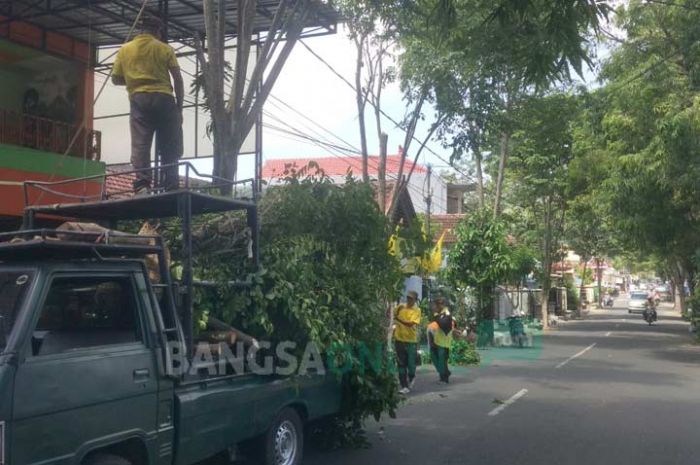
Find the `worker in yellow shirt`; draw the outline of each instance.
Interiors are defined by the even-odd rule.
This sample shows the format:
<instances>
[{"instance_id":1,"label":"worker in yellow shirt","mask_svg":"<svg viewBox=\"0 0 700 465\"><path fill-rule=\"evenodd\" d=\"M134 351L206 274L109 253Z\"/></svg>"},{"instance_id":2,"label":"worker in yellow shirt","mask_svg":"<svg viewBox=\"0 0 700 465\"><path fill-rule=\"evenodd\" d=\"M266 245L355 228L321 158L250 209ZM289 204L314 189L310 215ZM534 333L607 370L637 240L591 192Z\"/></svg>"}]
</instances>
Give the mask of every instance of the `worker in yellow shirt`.
<instances>
[{"instance_id":1,"label":"worker in yellow shirt","mask_svg":"<svg viewBox=\"0 0 700 465\"><path fill-rule=\"evenodd\" d=\"M442 383L449 383L449 378L451 373L448 366L449 354L452 343L453 331L455 324L449 310L444 304L444 297L438 296L435 302L435 308L432 320L427 329L427 334L431 355L431 360L439 375L439 381Z\"/></svg>"},{"instance_id":2,"label":"worker in yellow shirt","mask_svg":"<svg viewBox=\"0 0 700 465\"><path fill-rule=\"evenodd\" d=\"M406 297L406 304L401 304L395 309L394 318L396 323L393 335L399 375L400 389L400 393L405 394L409 393L413 385L416 371L417 339L418 336L417 331L421 321L421 310L416 303L418 296L415 291L408 291Z\"/></svg>"},{"instance_id":3,"label":"worker in yellow shirt","mask_svg":"<svg viewBox=\"0 0 700 465\"><path fill-rule=\"evenodd\" d=\"M152 186L152 172L148 169L151 165L151 146L155 133L161 163L170 167L163 169L163 189L172 190L179 188L179 177L177 163L183 152L182 115L184 96L184 85L179 65L173 48L161 41L163 24L157 17L145 16L140 23L141 32L132 40L121 47L115 59L112 75L112 82L116 85L126 86L129 96L130 106L131 162L135 169L146 169L137 173L133 189L138 193L147 192Z\"/></svg>"}]
</instances>

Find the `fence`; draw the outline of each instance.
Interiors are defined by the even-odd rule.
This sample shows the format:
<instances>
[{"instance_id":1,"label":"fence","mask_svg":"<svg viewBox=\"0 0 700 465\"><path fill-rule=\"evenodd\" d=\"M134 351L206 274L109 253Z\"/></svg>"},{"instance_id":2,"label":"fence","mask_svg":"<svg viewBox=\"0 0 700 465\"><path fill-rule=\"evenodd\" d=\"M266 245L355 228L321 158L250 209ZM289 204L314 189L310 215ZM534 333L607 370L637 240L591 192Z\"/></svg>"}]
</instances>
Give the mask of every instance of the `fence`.
<instances>
[{"instance_id":1,"label":"fence","mask_svg":"<svg viewBox=\"0 0 700 465\"><path fill-rule=\"evenodd\" d=\"M62 154L68 151L69 155L81 158L85 157L90 160L100 160L101 154L101 132L84 128L74 125L26 114L0 109L0 143L20 146L38 150Z\"/></svg>"}]
</instances>

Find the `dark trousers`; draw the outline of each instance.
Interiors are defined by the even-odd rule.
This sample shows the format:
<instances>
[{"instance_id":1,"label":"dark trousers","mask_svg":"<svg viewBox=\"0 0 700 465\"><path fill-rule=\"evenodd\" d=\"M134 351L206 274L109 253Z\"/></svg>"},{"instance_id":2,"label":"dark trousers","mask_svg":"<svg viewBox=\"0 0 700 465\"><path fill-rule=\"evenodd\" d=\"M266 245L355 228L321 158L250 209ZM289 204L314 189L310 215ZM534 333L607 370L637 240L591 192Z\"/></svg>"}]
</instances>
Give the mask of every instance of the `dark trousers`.
<instances>
[{"instance_id":1,"label":"dark trousers","mask_svg":"<svg viewBox=\"0 0 700 465\"><path fill-rule=\"evenodd\" d=\"M144 93L134 93L130 98L131 162L135 169L150 168L151 164L151 149L154 133L156 137L156 146L160 156L160 161L162 165L176 164L183 153L183 139L181 114L173 96L162 93ZM177 166L162 169L162 187L166 190L173 190L179 188L179 176ZM147 170L137 173L134 183L134 189L152 186L152 170Z\"/></svg>"},{"instance_id":2,"label":"dark trousers","mask_svg":"<svg viewBox=\"0 0 700 465\"><path fill-rule=\"evenodd\" d=\"M410 382L415 378L416 368L417 343L408 343L399 341L395 341L395 349L398 368L399 380L401 387L408 387Z\"/></svg>"},{"instance_id":3,"label":"dark trousers","mask_svg":"<svg viewBox=\"0 0 700 465\"><path fill-rule=\"evenodd\" d=\"M440 377L441 381L449 382L450 371L448 367L449 353L449 349L437 346L431 346L431 360L437 371Z\"/></svg>"}]
</instances>

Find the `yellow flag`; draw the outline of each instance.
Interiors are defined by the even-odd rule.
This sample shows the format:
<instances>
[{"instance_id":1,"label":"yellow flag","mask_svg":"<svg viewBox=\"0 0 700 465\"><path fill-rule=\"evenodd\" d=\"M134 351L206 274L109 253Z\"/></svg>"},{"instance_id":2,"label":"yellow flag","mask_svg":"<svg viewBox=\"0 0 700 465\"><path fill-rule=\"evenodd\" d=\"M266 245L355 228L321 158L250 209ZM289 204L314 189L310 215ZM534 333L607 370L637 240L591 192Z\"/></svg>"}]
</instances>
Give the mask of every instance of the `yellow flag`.
<instances>
[{"instance_id":1,"label":"yellow flag","mask_svg":"<svg viewBox=\"0 0 700 465\"><path fill-rule=\"evenodd\" d=\"M432 250L423 261L423 267L427 272L432 273L438 272L442 264L442 246L445 235L445 231L444 230L441 236L435 245Z\"/></svg>"},{"instance_id":2,"label":"yellow flag","mask_svg":"<svg viewBox=\"0 0 700 465\"><path fill-rule=\"evenodd\" d=\"M428 241L426 228L425 226L425 222L421 222L421 230L422 238L424 241Z\"/></svg>"},{"instance_id":3,"label":"yellow flag","mask_svg":"<svg viewBox=\"0 0 700 465\"><path fill-rule=\"evenodd\" d=\"M398 225L395 232L395 233L390 236L388 243L388 250L389 254L396 257L400 257L400 250L398 232L399 232Z\"/></svg>"}]
</instances>

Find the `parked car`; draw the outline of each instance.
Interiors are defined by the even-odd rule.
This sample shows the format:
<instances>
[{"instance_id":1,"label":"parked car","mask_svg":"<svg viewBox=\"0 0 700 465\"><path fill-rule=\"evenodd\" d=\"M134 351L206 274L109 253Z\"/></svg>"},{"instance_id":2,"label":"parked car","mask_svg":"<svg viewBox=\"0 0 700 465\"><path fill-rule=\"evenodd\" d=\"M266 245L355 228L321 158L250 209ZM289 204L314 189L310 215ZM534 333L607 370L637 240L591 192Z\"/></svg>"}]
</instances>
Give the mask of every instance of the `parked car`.
<instances>
[{"instance_id":1,"label":"parked car","mask_svg":"<svg viewBox=\"0 0 700 465\"><path fill-rule=\"evenodd\" d=\"M630 295L627 308L629 313L636 313L643 314L647 297L647 292L634 291Z\"/></svg>"}]
</instances>

